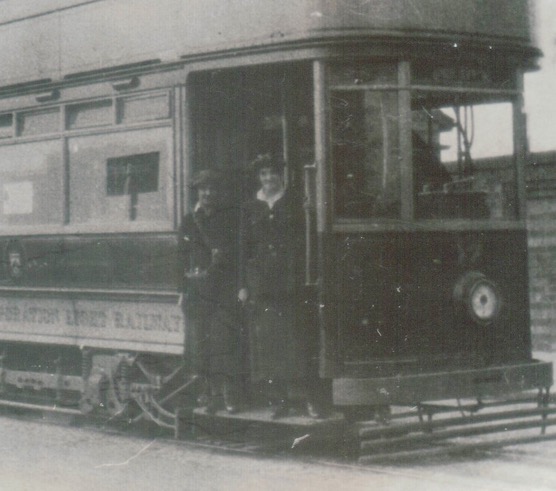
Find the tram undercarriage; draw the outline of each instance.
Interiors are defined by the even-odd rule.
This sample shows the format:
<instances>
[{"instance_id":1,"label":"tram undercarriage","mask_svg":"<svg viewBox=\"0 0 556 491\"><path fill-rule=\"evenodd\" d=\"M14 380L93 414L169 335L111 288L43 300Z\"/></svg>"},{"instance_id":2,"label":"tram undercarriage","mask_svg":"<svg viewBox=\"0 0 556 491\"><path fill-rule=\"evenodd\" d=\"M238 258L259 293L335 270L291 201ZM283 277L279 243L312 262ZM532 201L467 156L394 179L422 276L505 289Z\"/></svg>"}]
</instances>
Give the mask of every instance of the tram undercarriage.
<instances>
[{"instance_id":1,"label":"tram undercarriage","mask_svg":"<svg viewBox=\"0 0 556 491\"><path fill-rule=\"evenodd\" d=\"M535 361L525 364L484 369L436 372L393 377L337 379L333 381L335 404L326 418L312 419L300 410L278 421L271 419L271 410L262 406L243 405L241 412L232 415L223 410L211 415L197 405L196 400L202 385L198 377L189 374L181 357L44 346L40 357L35 349L12 344L4 346L0 370L0 406L83 416L130 427L149 422L174 433L177 438L215 438L222 441L257 440L259 445L303 447L308 451L338 446L338 451L360 457L361 462L373 462L424 451L433 452L441 446L458 441L454 451L533 441L553 437L546 428L556 423L556 407L549 393L552 382L552 364ZM41 364L36 370L21 369L16 365L30 355ZM494 441L483 436L501 433L505 437ZM76 361L80 357L81 373L75 372ZM49 351L54 357L45 356Z\"/></svg>"}]
</instances>

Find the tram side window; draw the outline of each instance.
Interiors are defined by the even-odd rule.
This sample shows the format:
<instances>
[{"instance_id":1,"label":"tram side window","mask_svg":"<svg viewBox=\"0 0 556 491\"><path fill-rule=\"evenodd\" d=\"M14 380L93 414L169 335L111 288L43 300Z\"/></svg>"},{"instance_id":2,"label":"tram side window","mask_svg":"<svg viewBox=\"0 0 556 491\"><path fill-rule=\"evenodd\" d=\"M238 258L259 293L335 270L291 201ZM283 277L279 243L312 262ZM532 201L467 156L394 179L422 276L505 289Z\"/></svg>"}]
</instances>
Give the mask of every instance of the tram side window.
<instances>
[{"instance_id":1,"label":"tram side window","mask_svg":"<svg viewBox=\"0 0 556 491\"><path fill-rule=\"evenodd\" d=\"M335 198L335 212L339 218L398 218L400 214L401 191L400 182L400 170L398 154L398 104L396 91L347 90L335 90L331 96L332 118L332 156L334 168Z\"/></svg>"},{"instance_id":2,"label":"tram side window","mask_svg":"<svg viewBox=\"0 0 556 491\"><path fill-rule=\"evenodd\" d=\"M124 196L129 195L129 219L134 221L137 217L137 207L140 193L156 192L158 188L159 158L159 152L152 152L152 153L107 159L107 196Z\"/></svg>"},{"instance_id":3,"label":"tram side window","mask_svg":"<svg viewBox=\"0 0 556 491\"><path fill-rule=\"evenodd\" d=\"M18 226L50 224L63 224L63 187L62 143L58 140L45 141L0 146L0 225L11 226Z\"/></svg>"},{"instance_id":4,"label":"tram side window","mask_svg":"<svg viewBox=\"0 0 556 491\"><path fill-rule=\"evenodd\" d=\"M25 112L18 115L17 126L17 132L18 136L30 136L48 133L54 133L60 131L60 113L59 108L53 108L51 109Z\"/></svg>"},{"instance_id":5,"label":"tram side window","mask_svg":"<svg viewBox=\"0 0 556 491\"><path fill-rule=\"evenodd\" d=\"M143 154L107 159L107 192L108 196L114 196L137 193L155 192L158 188L159 151Z\"/></svg>"},{"instance_id":6,"label":"tram side window","mask_svg":"<svg viewBox=\"0 0 556 491\"><path fill-rule=\"evenodd\" d=\"M66 110L66 123L68 129L74 129L108 125L112 123L114 118L112 101L110 99L90 102L68 106Z\"/></svg>"},{"instance_id":7,"label":"tram side window","mask_svg":"<svg viewBox=\"0 0 556 491\"><path fill-rule=\"evenodd\" d=\"M87 136L71 138L68 143L70 160L70 219L72 223L108 225L138 222L143 223L150 223L154 226L169 226L173 201L172 169L171 158L172 141L170 128L156 128L158 129L136 130L122 133Z\"/></svg>"},{"instance_id":8,"label":"tram side window","mask_svg":"<svg viewBox=\"0 0 556 491\"><path fill-rule=\"evenodd\" d=\"M412 139L416 218L421 219L513 219L517 214L512 119L512 104L475 99L466 101L461 95L444 94L440 95L420 94L412 100Z\"/></svg>"},{"instance_id":9,"label":"tram side window","mask_svg":"<svg viewBox=\"0 0 556 491\"><path fill-rule=\"evenodd\" d=\"M117 122L122 124L137 122L166 119L170 117L170 108L169 97L167 93L156 94L137 96L131 96L119 99L117 107Z\"/></svg>"},{"instance_id":10,"label":"tram side window","mask_svg":"<svg viewBox=\"0 0 556 491\"><path fill-rule=\"evenodd\" d=\"M13 116L12 112L7 114L0 114L0 139L5 138L9 138L13 137Z\"/></svg>"}]
</instances>

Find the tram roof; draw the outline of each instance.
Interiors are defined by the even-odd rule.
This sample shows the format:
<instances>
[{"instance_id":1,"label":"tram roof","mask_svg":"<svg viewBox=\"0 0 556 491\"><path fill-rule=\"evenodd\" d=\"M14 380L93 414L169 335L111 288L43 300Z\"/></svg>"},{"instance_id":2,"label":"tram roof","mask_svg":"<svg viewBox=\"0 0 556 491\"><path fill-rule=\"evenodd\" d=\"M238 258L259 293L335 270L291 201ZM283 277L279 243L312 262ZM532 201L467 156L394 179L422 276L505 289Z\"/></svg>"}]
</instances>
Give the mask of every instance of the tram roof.
<instances>
[{"instance_id":1,"label":"tram roof","mask_svg":"<svg viewBox=\"0 0 556 491\"><path fill-rule=\"evenodd\" d=\"M245 49L278 46L304 41L333 40L339 38L387 39L395 38L455 41L466 40L492 42L512 48L532 48L527 0L204 0L26 0L2 0L0 12L0 87L46 79L60 80L69 75L154 60L169 61L205 54L235 52Z\"/></svg>"}]
</instances>

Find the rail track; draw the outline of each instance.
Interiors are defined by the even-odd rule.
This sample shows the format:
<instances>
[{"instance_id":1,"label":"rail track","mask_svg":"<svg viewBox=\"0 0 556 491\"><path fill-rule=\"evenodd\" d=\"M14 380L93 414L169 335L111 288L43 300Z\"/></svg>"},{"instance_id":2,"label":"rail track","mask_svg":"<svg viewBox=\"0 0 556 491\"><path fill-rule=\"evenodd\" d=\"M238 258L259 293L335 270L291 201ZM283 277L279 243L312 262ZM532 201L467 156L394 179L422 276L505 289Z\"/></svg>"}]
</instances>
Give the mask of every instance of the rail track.
<instances>
[{"instance_id":1,"label":"rail track","mask_svg":"<svg viewBox=\"0 0 556 491\"><path fill-rule=\"evenodd\" d=\"M102 415L84 415L75 407L67 407L30 397L25 400L0 399L0 407L3 414L34 418L39 417L48 422L84 427L91 430L113 432L147 438L158 438L219 452L232 452L261 456L296 455L339 462L346 462L362 464L393 463L485 451L512 445L541 442L556 439L556 431L551 431L556 422L556 397L544 391L509 401L460 401L453 404L423 404L410 408L394 408L388 413L380 412L375 420L349 423L339 414L324 420L312 420L297 413L276 422L271 420L267 410L252 410L233 415L221 413L211 416L199 409L181 410L176 416L175 428L160 426L145 416L141 418L134 414L122 414L117 417Z\"/></svg>"}]
</instances>

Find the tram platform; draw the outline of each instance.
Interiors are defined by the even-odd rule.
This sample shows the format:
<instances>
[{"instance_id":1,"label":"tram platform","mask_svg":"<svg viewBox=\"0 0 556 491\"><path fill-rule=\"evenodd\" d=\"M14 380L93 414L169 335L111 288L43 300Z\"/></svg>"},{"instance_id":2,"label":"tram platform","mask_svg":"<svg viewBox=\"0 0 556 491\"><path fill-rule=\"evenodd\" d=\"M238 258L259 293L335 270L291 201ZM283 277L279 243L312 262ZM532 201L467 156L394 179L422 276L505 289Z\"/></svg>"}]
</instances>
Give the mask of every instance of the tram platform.
<instances>
[{"instance_id":1,"label":"tram platform","mask_svg":"<svg viewBox=\"0 0 556 491\"><path fill-rule=\"evenodd\" d=\"M235 414L229 414L224 410L218 411L214 414L208 414L204 408L195 408L190 412L184 411L179 416L177 438L189 438L249 442L260 447L274 450L279 449L289 450L318 449L324 451L333 447L346 440L346 434L350 427L341 413L334 413L323 419L315 419L303 414L296 409L292 409L290 415L277 419L272 419L272 412L270 408L263 407L247 408Z\"/></svg>"}]
</instances>

